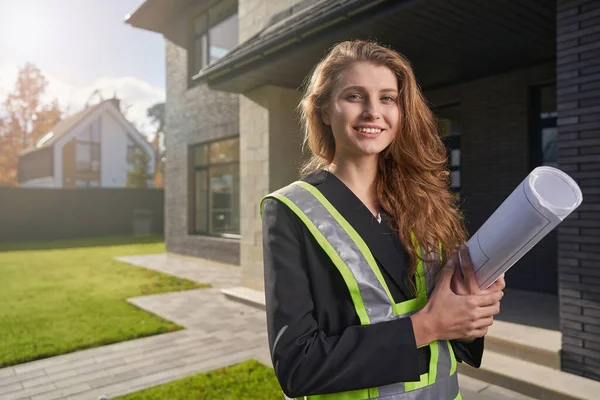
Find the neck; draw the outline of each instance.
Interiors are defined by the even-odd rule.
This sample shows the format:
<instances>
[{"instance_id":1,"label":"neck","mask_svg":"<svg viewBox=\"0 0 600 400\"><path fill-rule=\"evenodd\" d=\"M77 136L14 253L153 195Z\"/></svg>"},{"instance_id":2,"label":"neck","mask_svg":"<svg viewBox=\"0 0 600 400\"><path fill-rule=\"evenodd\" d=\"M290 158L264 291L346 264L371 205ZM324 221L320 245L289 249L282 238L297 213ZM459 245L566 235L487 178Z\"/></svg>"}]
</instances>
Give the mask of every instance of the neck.
<instances>
[{"instance_id":1,"label":"neck","mask_svg":"<svg viewBox=\"0 0 600 400\"><path fill-rule=\"evenodd\" d=\"M375 182L377 175L377 158L369 158L371 159L349 160L334 160L329 166L328 170L335 175L351 190L370 208L374 208L379 209L375 188Z\"/></svg>"}]
</instances>

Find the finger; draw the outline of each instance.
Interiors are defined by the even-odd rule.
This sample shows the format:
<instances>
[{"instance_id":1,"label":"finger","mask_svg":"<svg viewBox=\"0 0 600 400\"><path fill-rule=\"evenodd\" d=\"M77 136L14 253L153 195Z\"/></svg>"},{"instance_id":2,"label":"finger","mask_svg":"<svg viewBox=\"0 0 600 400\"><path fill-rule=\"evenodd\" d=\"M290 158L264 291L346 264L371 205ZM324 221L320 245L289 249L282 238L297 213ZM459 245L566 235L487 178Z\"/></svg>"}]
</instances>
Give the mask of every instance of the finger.
<instances>
[{"instance_id":1,"label":"finger","mask_svg":"<svg viewBox=\"0 0 600 400\"><path fill-rule=\"evenodd\" d=\"M487 318L492 317L500 313L500 303L495 304L479 308L478 311L479 318Z\"/></svg>"},{"instance_id":2,"label":"finger","mask_svg":"<svg viewBox=\"0 0 600 400\"><path fill-rule=\"evenodd\" d=\"M436 286L441 285L445 285L449 287L451 280L455 270L456 264L454 260L455 259L450 258L447 263L443 267L441 272L437 284L436 282Z\"/></svg>"},{"instance_id":3,"label":"finger","mask_svg":"<svg viewBox=\"0 0 600 400\"><path fill-rule=\"evenodd\" d=\"M502 276L496 280L489 288L481 291L480 294L486 294L495 292L502 291L506 286L504 278L504 275L500 275Z\"/></svg>"},{"instance_id":4,"label":"finger","mask_svg":"<svg viewBox=\"0 0 600 400\"><path fill-rule=\"evenodd\" d=\"M501 291L495 292L487 294L483 294L473 295L469 296L473 304L478 307L484 307L488 306L493 305L501 300L504 295L505 294Z\"/></svg>"},{"instance_id":5,"label":"finger","mask_svg":"<svg viewBox=\"0 0 600 400\"><path fill-rule=\"evenodd\" d=\"M488 328L488 327L493 325L493 317L486 317L478 320L474 322L473 327L476 330L484 328Z\"/></svg>"},{"instance_id":6,"label":"finger","mask_svg":"<svg viewBox=\"0 0 600 400\"><path fill-rule=\"evenodd\" d=\"M481 289L480 289L475 277L474 268L470 257L469 250L467 246L463 244L459 250L459 259L462 269L464 275L464 279L465 283L471 294L479 293Z\"/></svg>"}]
</instances>

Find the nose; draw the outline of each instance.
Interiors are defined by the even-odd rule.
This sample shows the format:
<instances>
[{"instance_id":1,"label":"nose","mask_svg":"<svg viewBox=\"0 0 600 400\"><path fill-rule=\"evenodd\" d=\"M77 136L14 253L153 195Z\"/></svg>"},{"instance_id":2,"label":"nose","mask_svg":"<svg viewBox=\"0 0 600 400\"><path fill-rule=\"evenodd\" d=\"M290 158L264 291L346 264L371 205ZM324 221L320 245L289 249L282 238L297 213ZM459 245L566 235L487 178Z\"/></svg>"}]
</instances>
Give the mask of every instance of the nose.
<instances>
[{"instance_id":1,"label":"nose","mask_svg":"<svg viewBox=\"0 0 600 400\"><path fill-rule=\"evenodd\" d=\"M377 102L373 102L372 100L368 100L363 103L364 105L363 111L362 114L363 118L367 119L368 120L376 120L380 118L381 117L381 113L379 109L378 110L378 106Z\"/></svg>"}]
</instances>

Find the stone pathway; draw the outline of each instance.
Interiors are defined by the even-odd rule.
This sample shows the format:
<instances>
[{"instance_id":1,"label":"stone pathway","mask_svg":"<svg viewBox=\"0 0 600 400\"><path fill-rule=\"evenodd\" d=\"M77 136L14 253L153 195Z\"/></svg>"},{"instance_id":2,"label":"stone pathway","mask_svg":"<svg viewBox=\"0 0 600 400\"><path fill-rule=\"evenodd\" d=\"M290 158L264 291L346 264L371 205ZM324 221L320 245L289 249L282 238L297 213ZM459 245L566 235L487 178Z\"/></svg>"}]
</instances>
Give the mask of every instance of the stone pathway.
<instances>
[{"instance_id":1,"label":"stone pathway","mask_svg":"<svg viewBox=\"0 0 600 400\"><path fill-rule=\"evenodd\" d=\"M137 391L191 375L244 361L253 358L270 365L265 328L264 312L253 307L229 300L219 292L219 288L241 286L241 268L200 259L170 254L157 254L116 258L121 261L203 283L211 283L214 288L162 294L128 299L132 304L186 327L185 330L105 346L0 369L0 400L53 400L58 399L95 400L103 394L109 398ZM468 377L461 377L460 381L464 399L526 399L520 395Z\"/></svg>"}]
</instances>

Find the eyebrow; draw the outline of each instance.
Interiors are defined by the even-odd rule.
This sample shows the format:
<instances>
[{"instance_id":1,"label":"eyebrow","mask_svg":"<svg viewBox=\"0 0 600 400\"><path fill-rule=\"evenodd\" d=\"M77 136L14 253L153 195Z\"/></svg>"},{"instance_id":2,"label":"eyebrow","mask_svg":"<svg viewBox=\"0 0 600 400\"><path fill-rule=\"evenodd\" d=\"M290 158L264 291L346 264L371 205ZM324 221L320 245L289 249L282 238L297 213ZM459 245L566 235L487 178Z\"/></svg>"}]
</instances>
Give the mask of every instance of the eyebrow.
<instances>
[{"instance_id":1,"label":"eyebrow","mask_svg":"<svg viewBox=\"0 0 600 400\"><path fill-rule=\"evenodd\" d=\"M350 90L354 90L365 91L365 88L361 86L350 86L343 89L342 88L342 92L345 92ZM391 92L398 93L398 90L394 88L384 88L386 89L381 89L380 92Z\"/></svg>"}]
</instances>

